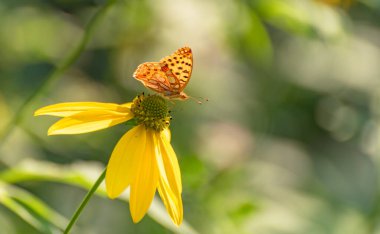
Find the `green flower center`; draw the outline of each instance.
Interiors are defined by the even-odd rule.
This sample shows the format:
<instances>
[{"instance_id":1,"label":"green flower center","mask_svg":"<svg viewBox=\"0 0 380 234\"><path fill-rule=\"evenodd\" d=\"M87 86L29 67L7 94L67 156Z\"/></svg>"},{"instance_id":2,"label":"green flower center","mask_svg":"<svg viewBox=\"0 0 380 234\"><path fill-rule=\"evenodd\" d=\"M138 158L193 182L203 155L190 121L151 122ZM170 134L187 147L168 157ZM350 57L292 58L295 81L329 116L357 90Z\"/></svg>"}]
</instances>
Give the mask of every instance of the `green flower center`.
<instances>
[{"instance_id":1,"label":"green flower center","mask_svg":"<svg viewBox=\"0 0 380 234\"><path fill-rule=\"evenodd\" d=\"M151 128L157 131L161 131L165 128L169 126L171 118L169 114L169 109L166 101L163 97L156 95L151 95L145 96L143 94L136 97L133 101L132 105L131 110L135 117L137 124L144 124L146 127Z\"/></svg>"}]
</instances>

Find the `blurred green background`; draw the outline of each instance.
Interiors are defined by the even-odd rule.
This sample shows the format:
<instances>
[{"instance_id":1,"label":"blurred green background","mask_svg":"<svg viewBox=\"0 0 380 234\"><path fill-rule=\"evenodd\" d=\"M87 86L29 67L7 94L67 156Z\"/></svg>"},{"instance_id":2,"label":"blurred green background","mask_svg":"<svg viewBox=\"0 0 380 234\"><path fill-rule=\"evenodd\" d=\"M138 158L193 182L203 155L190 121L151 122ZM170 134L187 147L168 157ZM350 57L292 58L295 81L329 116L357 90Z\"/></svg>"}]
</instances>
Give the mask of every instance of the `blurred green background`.
<instances>
[{"instance_id":1,"label":"blurred green background","mask_svg":"<svg viewBox=\"0 0 380 234\"><path fill-rule=\"evenodd\" d=\"M137 224L132 223L127 202L123 200L110 200L104 196L104 188L91 201L82 214L73 232L83 234L123 233L292 234L365 234L380 233L380 192L379 185L380 153L380 0L226 0L180 0L176 1L130 0L17 0L1 0L0 6L0 234L60 233L92 184L106 164L114 146L128 127L123 125L90 134L46 137L47 128L58 119L51 117L33 117L33 111L48 104L71 101L127 102L146 89L131 77L138 64L157 60L188 44L194 52L194 67L191 80L185 92L194 97L202 97L210 100L200 105L193 101L177 102L173 105L172 144L178 156L182 172L185 224L179 229L173 227L159 200L155 201L150 214Z\"/></svg>"}]
</instances>

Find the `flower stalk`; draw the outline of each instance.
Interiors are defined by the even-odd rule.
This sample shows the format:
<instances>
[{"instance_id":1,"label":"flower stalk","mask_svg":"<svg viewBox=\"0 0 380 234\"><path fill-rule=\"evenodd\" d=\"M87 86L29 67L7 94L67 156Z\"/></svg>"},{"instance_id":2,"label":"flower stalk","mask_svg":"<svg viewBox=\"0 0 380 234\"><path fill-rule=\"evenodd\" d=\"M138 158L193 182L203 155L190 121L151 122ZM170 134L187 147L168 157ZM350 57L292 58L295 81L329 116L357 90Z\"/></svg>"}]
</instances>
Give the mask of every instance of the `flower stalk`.
<instances>
[{"instance_id":1,"label":"flower stalk","mask_svg":"<svg viewBox=\"0 0 380 234\"><path fill-rule=\"evenodd\" d=\"M69 223L64 231L64 234L68 234L73 226L75 224L79 217L81 213L87 204L88 202L96 191L101 183L104 179L106 174L106 170L105 168L94 184L88 192L79 206L71 218Z\"/></svg>"}]
</instances>

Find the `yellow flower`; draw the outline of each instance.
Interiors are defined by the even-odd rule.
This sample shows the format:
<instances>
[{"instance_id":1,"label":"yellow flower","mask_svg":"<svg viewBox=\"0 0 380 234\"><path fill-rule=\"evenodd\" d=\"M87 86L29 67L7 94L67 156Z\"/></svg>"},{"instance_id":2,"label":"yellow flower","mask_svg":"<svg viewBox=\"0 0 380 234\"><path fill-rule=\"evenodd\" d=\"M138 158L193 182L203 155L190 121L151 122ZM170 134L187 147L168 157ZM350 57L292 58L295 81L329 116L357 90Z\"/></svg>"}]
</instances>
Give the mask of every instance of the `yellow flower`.
<instances>
[{"instance_id":1,"label":"yellow flower","mask_svg":"<svg viewBox=\"0 0 380 234\"><path fill-rule=\"evenodd\" d=\"M133 102L122 104L90 102L82 102L62 103L44 107L36 111L34 115L48 115L64 117L49 128L48 135L85 133L103 129L134 119L138 125L127 132L119 141L115 147L108 163L105 181L108 196L113 199L119 196L126 188L130 186L130 210L134 223L138 222L145 216L157 189L171 218L176 225L180 225L183 218L181 175L176 155L170 143L171 134L168 127L170 120L169 111L165 100L161 97L156 95L148 96L141 95L135 98Z\"/></svg>"}]
</instances>

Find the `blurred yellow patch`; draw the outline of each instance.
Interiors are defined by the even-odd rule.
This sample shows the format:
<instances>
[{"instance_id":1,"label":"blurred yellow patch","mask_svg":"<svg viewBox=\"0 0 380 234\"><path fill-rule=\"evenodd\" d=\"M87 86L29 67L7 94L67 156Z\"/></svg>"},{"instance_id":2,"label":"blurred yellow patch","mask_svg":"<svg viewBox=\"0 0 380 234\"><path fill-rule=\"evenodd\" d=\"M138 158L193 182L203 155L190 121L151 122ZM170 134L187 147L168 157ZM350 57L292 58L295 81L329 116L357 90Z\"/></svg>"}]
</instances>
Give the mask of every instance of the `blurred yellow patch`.
<instances>
[{"instance_id":1,"label":"blurred yellow patch","mask_svg":"<svg viewBox=\"0 0 380 234\"><path fill-rule=\"evenodd\" d=\"M348 8L354 3L354 0L314 0L318 2L319 2L332 6L340 6L347 9Z\"/></svg>"}]
</instances>

